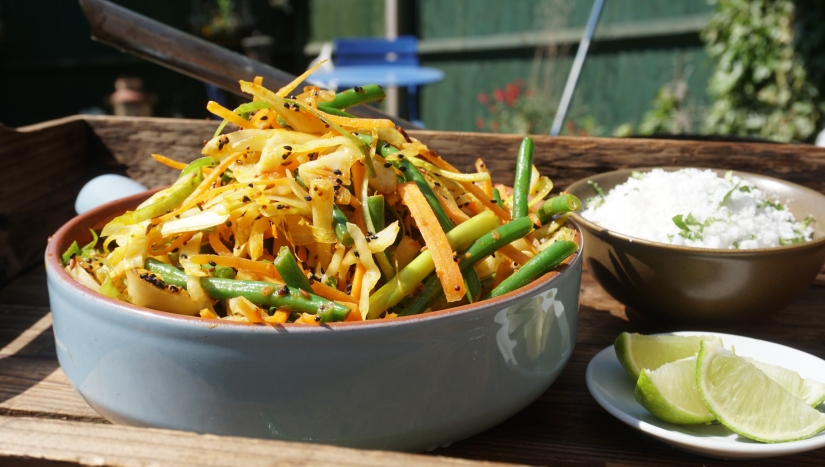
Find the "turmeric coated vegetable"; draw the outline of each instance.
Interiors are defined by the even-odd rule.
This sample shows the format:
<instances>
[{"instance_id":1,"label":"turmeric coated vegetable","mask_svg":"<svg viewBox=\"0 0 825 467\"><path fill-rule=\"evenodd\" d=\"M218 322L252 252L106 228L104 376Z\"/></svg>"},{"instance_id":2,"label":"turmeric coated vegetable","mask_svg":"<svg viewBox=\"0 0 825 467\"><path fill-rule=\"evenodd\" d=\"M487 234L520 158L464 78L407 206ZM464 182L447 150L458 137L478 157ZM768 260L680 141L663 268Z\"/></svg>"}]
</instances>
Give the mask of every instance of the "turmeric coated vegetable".
<instances>
[{"instance_id":1,"label":"turmeric coated vegetable","mask_svg":"<svg viewBox=\"0 0 825 467\"><path fill-rule=\"evenodd\" d=\"M280 90L267 89L260 78L239 84L254 99L231 110L211 101L206 108L223 120L214 137L203 145L202 156L186 163L153 154L165 169L180 170L179 179L132 210L111 220L82 249L75 241L61 258L69 275L93 291L141 306L213 320L227 320L258 325L319 325L330 322L391 319L497 296L518 288L558 265L578 249L565 222L570 212L581 208L581 202L568 193L549 198L553 185L532 166L532 141L526 139L519 154L513 192L493 188L493 175L481 158L464 173L386 119L354 118L345 109L385 98L383 90L373 84L336 93L301 84L311 70ZM226 123L241 129L224 133Z\"/></svg>"}]
</instances>

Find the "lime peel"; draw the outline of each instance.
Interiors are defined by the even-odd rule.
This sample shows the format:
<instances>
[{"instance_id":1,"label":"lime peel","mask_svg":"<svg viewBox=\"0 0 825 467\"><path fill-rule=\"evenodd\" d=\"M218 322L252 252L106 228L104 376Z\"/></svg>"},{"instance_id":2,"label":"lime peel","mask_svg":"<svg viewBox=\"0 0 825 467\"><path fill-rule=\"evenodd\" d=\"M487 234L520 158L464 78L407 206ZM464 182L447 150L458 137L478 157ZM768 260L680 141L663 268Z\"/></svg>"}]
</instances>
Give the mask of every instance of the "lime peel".
<instances>
[{"instance_id":1,"label":"lime peel","mask_svg":"<svg viewBox=\"0 0 825 467\"><path fill-rule=\"evenodd\" d=\"M613 345L618 359L627 373L636 381L639 377L642 369L654 370L665 364L691 356L695 356L698 352L702 340L708 340L722 344L721 339L715 336L703 335L692 336L670 335L659 335L649 336L626 332L619 335Z\"/></svg>"},{"instance_id":2,"label":"lime peel","mask_svg":"<svg viewBox=\"0 0 825 467\"><path fill-rule=\"evenodd\" d=\"M727 428L743 436L759 441L770 443L793 441L808 438L825 429L825 414L821 413L790 393L747 360L713 342L703 341L701 345L696 368L696 382L702 399L710 412Z\"/></svg>"},{"instance_id":3,"label":"lime peel","mask_svg":"<svg viewBox=\"0 0 825 467\"><path fill-rule=\"evenodd\" d=\"M715 416L707 409L696 386L696 356L692 356L663 365L655 370L642 369L635 390L635 397L638 402L656 417L668 422L678 424L693 424L708 423L715 420Z\"/></svg>"}]
</instances>

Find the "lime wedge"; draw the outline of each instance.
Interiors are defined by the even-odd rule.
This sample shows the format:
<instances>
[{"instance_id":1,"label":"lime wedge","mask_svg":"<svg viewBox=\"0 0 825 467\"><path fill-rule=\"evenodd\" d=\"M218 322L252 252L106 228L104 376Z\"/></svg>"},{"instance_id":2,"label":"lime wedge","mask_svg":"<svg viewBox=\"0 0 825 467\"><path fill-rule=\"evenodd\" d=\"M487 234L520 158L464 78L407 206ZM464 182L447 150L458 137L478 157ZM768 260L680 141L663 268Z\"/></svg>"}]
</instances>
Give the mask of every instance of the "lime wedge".
<instances>
[{"instance_id":1,"label":"lime wedge","mask_svg":"<svg viewBox=\"0 0 825 467\"><path fill-rule=\"evenodd\" d=\"M776 382L786 390L795 396L803 400L812 407L816 407L825 401L825 384L817 381L802 378L797 372L773 365L751 359L747 357L743 357L758 368L770 378Z\"/></svg>"},{"instance_id":2,"label":"lime wedge","mask_svg":"<svg viewBox=\"0 0 825 467\"><path fill-rule=\"evenodd\" d=\"M804 439L812 436L825 428L825 415L791 394L751 363L713 342L703 341L698 357L696 375L698 389L707 408L726 427L743 436L759 441L772 443Z\"/></svg>"},{"instance_id":3,"label":"lime wedge","mask_svg":"<svg viewBox=\"0 0 825 467\"><path fill-rule=\"evenodd\" d=\"M636 381L642 369L654 370L665 364L688 357L696 355L699 351L701 340L708 340L722 344L720 338L713 336L685 336L669 335L647 336L639 334L625 332L620 335L613 344L618 359L627 373Z\"/></svg>"},{"instance_id":4,"label":"lime wedge","mask_svg":"<svg viewBox=\"0 0 825 467\"><path fill-rule=\"evenodd\" d=\"M655 416L665 421L677 424L692 424L707 423L715 420L715 416L707 409L696 386L696 356L692 356L665 364L654 370L642 369L635 390L635 397L638 402Z\"/></svg>"}]
</instances>

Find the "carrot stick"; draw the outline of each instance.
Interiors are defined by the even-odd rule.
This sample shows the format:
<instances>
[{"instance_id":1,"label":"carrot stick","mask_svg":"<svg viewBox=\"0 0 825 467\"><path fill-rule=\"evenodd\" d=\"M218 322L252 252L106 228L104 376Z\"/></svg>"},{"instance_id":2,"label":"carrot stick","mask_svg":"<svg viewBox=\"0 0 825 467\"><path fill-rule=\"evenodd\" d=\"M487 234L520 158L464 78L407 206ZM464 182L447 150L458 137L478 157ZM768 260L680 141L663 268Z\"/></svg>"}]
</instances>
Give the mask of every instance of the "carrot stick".
<instances>
[{"instance_id":1,"label":"carrot stick","mask_svg":"<svg viewBox=\"0 0 825 467\"><path fill-rule=\"evenodd\" d=\"M252 129L257 128L252 123L233 112L233 111L222 106L218 103L210 100L207 105L207 110L220 117L230 122L243 129Z\"/></svg>"},{"instance_id":2,"label":"carrot stick","mask_svg":"<svg viewBox=\"0 0 825 467\"><path fill-rule=\"evenodd\" d=\"M454 258L453 250L432 209L423 194L414 182L409 182L398 185L397 190L404 204L408 207L431 254L437 275L441 283L448 302L460 301L464 295L464 281L457 262Z\"/></svg>"},{"instance_id":3,"label":"carrot stick","mask_svg":"<svg viewBox=\"0 0 825 467\"><path fill-rule=\"evenodd\" d=\"M208 239L209 244L215 252L222 256L233 256L231 251L224 245L217 234L209 234Z\"/></svg>"},{"instance_id":4,"label":"carrot stick","mask_svg":"<svg viewBox=\"0 0 825 467\"><path fill-rule=\"evenodd\" d=\"M156 252L152 252L153 255L161 255L170 253L174 249L178 248L190 239L194 235L194 231L189 233L185 233L179 236L167 246L161 250Z\"/></svg>"},{"instance_id":5,"label":"carrot stick","mask_svg":"<svg viewBox=\"0 0 825 467\"><path fill-rule=\"evenodd\" d=\"M156 160L161 163L167 166L177 170L183 170L187 165L187 164L174 160L159 154L152 154L151 156Z\"/></svg>"},{"instance_id":6,"label":"carrot stick","mask_svg":"<svg viewBox=\"0 0 825 467\"><path fill-rule=\"evenodd\" d=\"M358 303L358 299L321 282L313 282L311 285L313 292L317 295L330 300L352 303Z\"/></svg>"},{"instance_id":7,"label":"carrot stick","mask_svg":"<svg viewBox=\"0 0 825 467\"><path fill-rule=\"evenodd\" d=\"M353 299L360 300L362 284L364 276L366 272L366 267L359 263L356 266L355 272L352 281L352 289L351 291Z\"/></svg>"},{"instance_id":8,"label":"carrot stick","mask_svg":"<svg viewBox=\"0 0 825 467\"><path fill-rule=\"evenodd\" d=\"M190 256L191 262L195 264L206 264L212 262L218 265L237 268L238 269L248 271L253 273L267 275L282 280L282 278L273 264L260 261L254 261L247 259L230 256L226 256L202 254Z\"/></svg>"},{"instance_id":9,"label":"carrot stick","mask_svg":"<svg viewBox=\"0 0 825 467\"><path fill-rule=\"evenodd\" d=\"M436 198L451 221L457 225L462 223L471 218L459 208L449 191L442 186L437 186L433 188L436 194Z\"/></svg>"},{"instance_id":10,"label":"carrot stick","mask_svg":"<svg viewBox=\"0 0 825 467\"><path fill-rule=\"evenodd\" d=\"M497 287L502 281L508 277L513 274L514 270L504 261L500 261L497 268L495 277L493 285L493 288Z\"/></svg>"},{"instance_id":11,"label":"carrot stick","mask_svg":"<svg viewBox=\"0 0 825 467\"><path fill-rule=\"evenodd\" d=\"M286 323L291 313L286 310L279 310L274 311L276 312L271 316L264 316L263 318L266 323L273 324L282 324Z\"/></svg>"},{"instance_id":12,"label":"carrot stick","mask_svg":"<svg viewBox=\"0 0 825 467\"><path fill-rule=\"evenodd\" d=\"M205 192L219 179L229 166L236 162L236 158L234 154L222 161L203 181L181 205L187 205L192 200L193 200Z\"/></svg>"},{"instance_id":13,"label":"carrot stick","mask_svg":"<svg viewBox=\"0 0 825 467\"><path fill-rule=\"evenodd\" d=\"M497 250L511 260L516 262L520 265L524 265L528 261L531 259L531 258L516 248L509 244Z\"/></svg>"}]
</instances>

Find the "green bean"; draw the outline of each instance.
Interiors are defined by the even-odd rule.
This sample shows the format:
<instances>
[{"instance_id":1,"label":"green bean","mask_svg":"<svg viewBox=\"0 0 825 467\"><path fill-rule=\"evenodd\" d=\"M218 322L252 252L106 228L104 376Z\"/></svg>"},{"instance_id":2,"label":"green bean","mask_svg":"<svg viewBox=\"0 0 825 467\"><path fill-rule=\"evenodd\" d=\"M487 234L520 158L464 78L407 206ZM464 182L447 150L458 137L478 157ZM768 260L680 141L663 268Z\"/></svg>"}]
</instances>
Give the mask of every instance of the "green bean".
<instances>
[{"instance_id":1,"label":"green bean","mask_svg":"<svg viewBox=\"0 0 825 467\"><path fill-rule=\"evenodd\" d=\"M358 118L353 115L341 110L330 107L319 105L318 109L328 114L344 117L353 118Z\"/></svg>"},{"instance_id":2,"label":"green bean","mask_svg":"<svg viewBox=\"0 0 825 467\"><path fill-rule=\"evenodd\" d=\"M227 279L234 279L236 275L236 271L230 267L219 265L215 267L213 274L215 277Z\"/></svg>"},{"instance_id":3,"label":"green bean","mask_svg":"<svg viewBox=\"0 0 825 467\"><path fill-rule=\"evenodd\" d=\"M493 197L493 201L500 207L504 208L501 196L499 191L496 187L492 189Z\"/></svg>"},{"instance_id":4,"label":"green bean","mask_svg":"<svg viewBox=\"0 0 825 467\"><path fill-rule=\"evenodd\" d=\"M380 102L387 96L381 86L374 84L370 84L345 90L337 93L332 101L320 103L317 106L326 112L325 108L340 109L345 109L359 105L375 102Z\"/></svg>"},{"instance_id":5,"label":"green bean","mask_svg":"<svg viewBox=\"0 0 825 467\"><path fill-rule=\"evenodd\" d=\"M110 225L131 225L165 214L181 204L197 187L203 179L202 171L185 175L191 179L181 183L176 190L167 196L153 203L133 211L129 211L122 215L115 218L107 224L103 231L102 236L109 236L107 227Z\"/></svg>"},{"instance_id":6,"label":"green bean","mask_svg":"<svg viewBox=\"0 0 825 467\"><path fill-rule=\"evenodd\" d=\"M200 168L208 167L213 168L218 164L217 159L212 157L204 157L197 159L187 165L181 172L180 177L182 177Z\"/></svg>"},{"instance_id":7,"label":"green bean","mask_svg":"<svg viewBox=\"0 0 825 467\"><path fill-rule=\"evenodd\" d=\"M481 281L473 267L462 272L466 291L465 295L467 298L469 303L475 303L481 299L482 285Z\"/></svg>"},{"instance_id":8,"label":"green bean","mask_svg":"<svg viewBox=\"0 0 825 467\"><path fill-rule=\"evenodd\" d=\"M336 236L341 244L344 246L351 246L354 242L351 236L349 235L346 224L348 219L343 211L335 204L333 206L333 225Z\"/></svg>"},{"instance_id":9,"label":"green bean","mask_svg":"<svg viewBox=\"0 0 825 467\"><path fill-rule=\"evenodd\" d=\"M375 195L367 198L368 209L376 231L380 231L385 228L384 205L384 195Z\"/></svg>"},{"instance_id":10,"label":"green bean","mask_svg":"<svg viewBox=\"0 0 825 467\"><path fill-rule=\"evenodd\" d=\"M568 257L578 251L579 245L572 241L560 240L555 242L525 263L521 268L512 275L503 281L490 293L489 298L496 297L508 293L525 285L536 279L555 268L560 264Z\"/></svg>"},{"instance_id":11,"label":"green bean","mask_svg":"<svg viewBox=\"0 0 825 467\"><path fill-rule=\"evenodd\" d=\"M529 214L528 207L528 201L531 177L532 173L533 147L533 140L528 137L523 139L518 154L516 164L515 177L513 187L513 218L525 217Z\"/></svg>"},{"instance_id":12,"label":"green bean","mask_svg":"<svg viewBox=\"0 0 825 467\"><path fill-rule=\"evenodd\" d=\"M187 275L181 270L171 265L148 257L145 261L144 268L153 273L160 275L165 283L174 285L185 288L187 287Z\"/></svg>"},{"instance_id":13,"label":"green bean","mask_svg":"<svg viewBox=\"0 0 825 467\"><path fill-rule=\"evenodd\" d=\"M284 281L289 287L301 289L307 292L312 292L311 284L300 268L291 250L286 246L282 246L273 263Z\"/></svg>"},{"instance_id":14,"label":"green bean","mask_svg":"<svg viewBox=\"0 0 825 467\"><path fill-rule=\"evenodd\" d=\"M400 302L402 298L412 292L434 269L434 264L430 251L424 251L415 258L404 268L398 273L396 278L390 278L387 283L370 296L369 307L369 318L373 319L377 317L384 311ZM472 242L483 235L498 227L498 218L490 211L485 211L464 222L446 234L450 246L456 251L461 251L469 247Z\"/></svg>"},{"instance_id":15,"label":"green bean","mask_svg":"<svg viewBox=\"0 0 825 467\"><path fill-rule=\"evenodd\" d=\"M533 228L532 220L528 217L523 217L512 221L493 230L474 241L467 251L460 255L461 259L459 266L463 273L472 269L480 261L504 246L527 235ZM398 316L406 316L421 313L427 309L442 291L441 283L434 274L426 279L422 291L416 298L414 302L401 311Z\"/></svg>"},{"instance_id":16,"label":"green bean","mask_svg":"<svg viewBox=\"0 0 825 467\"><path fill-rule=\"evenodd\" d=\"M400 153L399 149L386 142L379 140L377 144L376 149L381 156L385 158L393 154ZM363 134L358 134L358 138L362 140L365 144L370 145L372 144L372 136Z\"/></svg>"},{"instance_id":17,"label":"green bean","mask_svg":"<svg viewBox=\"0 0 825 467\"><path fill-rule=\"evenodd\" d=\"M428 202L438 221L444 232L448 232L454 228L453 222L447 215L432 189L416 166L411 163L408 159L401 159L400 162L393 163L402 170L405 180L415 182ZM467 299L472 303L476 301L480 298L481 286L481 282L475 270L469 269L463 273Z\"/></svg>"},{"instance_id":18,"label":"green bean","mask_svg":"<svg viewBox=\"0 0 825 467\"><path fill-rule=\"evenodd\" d=\"M300 289L299 288L259 281L236 280L211 277L202 277L200 281L204 291L214 300L224 300L243 296L256 305L266 308L276 307L285 309L289 311L319 315L321 322L342 321L346 318L349 312L349 308ZM150 258L145 261L145 268L150 271L161 276L165 283L187 288L187 274L171 265Z\"/></svg>"},{"instance_id":19,"label":"green bean","mask_svg":"<svg viewBox=\"0 0 825 467\"><path fill-rule=\"evenodd\" d=\"M575 196L569 193L565 193L558 196L551 198L543 203L534 213L538 218L542 224L548 222L554 215L563 213L576 211L582 208L582 202Z\"/></svg>"},{"instance_id":20,"label":"green bean","mask_svg":"<svg viewBox=\"0 0 825 467\"><path fill-rule=\"evenodd\" d=\"M247 114L247 116L242 118L248 119L248 113L253 111L271 107L271 105L263 101L255 101L253 102L245 103L233 110L233 114L234 113L241 115ZM216 131L214 137L219 136L225 127L229 120L224 119Z\"/></svg>"}]
</instances>

